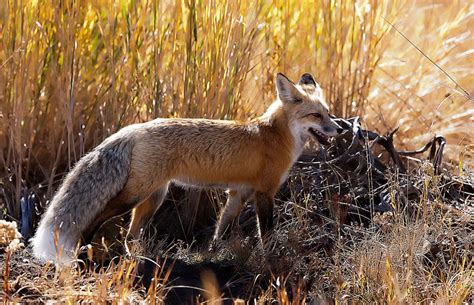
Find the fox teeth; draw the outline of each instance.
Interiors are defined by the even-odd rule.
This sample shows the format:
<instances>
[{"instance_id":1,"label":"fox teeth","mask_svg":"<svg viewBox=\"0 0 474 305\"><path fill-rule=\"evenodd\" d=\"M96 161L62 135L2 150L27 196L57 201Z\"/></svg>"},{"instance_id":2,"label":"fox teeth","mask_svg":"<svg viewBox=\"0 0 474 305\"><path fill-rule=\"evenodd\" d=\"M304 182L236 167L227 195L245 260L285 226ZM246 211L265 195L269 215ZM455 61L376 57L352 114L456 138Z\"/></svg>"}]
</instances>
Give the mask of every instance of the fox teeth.
<instances>
[{"instance_id":1,"label":"fox teeth","mask_svg":"<svg viewBox=\"0 0 474 305\"><path fill-rule=\"evenodd\" d=\"M327 136L321 132L317 130L315 130L316 133L322 137L326 139L328 139L328 136Z\"/></svg>"}]
</instances>

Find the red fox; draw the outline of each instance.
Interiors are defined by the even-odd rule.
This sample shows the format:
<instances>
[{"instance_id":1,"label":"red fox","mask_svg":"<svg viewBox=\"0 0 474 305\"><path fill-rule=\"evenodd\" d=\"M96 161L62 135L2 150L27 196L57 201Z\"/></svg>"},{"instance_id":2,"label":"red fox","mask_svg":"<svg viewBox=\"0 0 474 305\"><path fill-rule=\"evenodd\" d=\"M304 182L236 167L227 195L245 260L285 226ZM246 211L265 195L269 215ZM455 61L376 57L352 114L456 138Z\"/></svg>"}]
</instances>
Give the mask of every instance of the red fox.
<instances>
[{"instance_id":1,"label":"red fox","mask_svg":"<svg viewBox=\"0 0 474 305\"><path fill-rule=\"evenodd\" d=\"M247 122L200 119L158 119L125 127L106 139L98 146L80 159L64 180L47 209L32 240L34 255L43 260L51 260L59 264L70 264L74 257L76 247L81 238L89 239L104 221L132 210L132 216L127 238L138 237L142 228L146 226L163 201L170 182L203 187L220 187L229 189L227 202L220 215L214 238L218 238L239 214L244 204L252 198L255 202L260 236L263 237L273 229L273 219L274 195L285 180L290 168L302 151L307 135L312 136L322 144L328 144L328 139L344 131L330 116L320 87L309 73L305 73L296 85L280 72L276 78L277 99L262 116Z\"/></svg>"}]
</instances>

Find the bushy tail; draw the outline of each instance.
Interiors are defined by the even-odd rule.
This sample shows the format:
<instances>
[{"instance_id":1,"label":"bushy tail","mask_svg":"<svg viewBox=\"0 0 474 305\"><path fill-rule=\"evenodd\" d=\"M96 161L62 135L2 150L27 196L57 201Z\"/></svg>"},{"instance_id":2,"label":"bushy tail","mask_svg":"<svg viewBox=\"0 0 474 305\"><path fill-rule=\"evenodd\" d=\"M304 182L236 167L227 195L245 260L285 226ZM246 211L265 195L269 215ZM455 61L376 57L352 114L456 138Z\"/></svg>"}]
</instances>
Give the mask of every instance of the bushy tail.
<instances>
[{"instance_id":1,"label":"bushy tail","mask_svg":"<svg viewBox=\"0 0 474 305\"><path fill-rule=\"evenodd\" d=\"M74 256L74 252L81 235L88 227L101 211L103 211L107 203L119 193L127 182L131 159L131 153L133 146L133 141L131 137L122 137L117 133L106 140L92 151L80 159L64 180L47 209L32 240L34 256L45 261L51 260L61 264L70 264Z\"/></svg>"}]
</instances>

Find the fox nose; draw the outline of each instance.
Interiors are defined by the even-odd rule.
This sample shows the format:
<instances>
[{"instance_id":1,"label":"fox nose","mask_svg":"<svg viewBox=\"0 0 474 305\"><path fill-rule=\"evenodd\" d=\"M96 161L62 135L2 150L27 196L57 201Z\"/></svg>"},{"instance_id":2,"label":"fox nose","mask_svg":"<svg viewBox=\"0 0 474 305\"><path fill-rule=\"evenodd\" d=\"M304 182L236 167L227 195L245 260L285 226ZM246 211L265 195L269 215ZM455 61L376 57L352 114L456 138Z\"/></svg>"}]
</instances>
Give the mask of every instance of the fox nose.
<instances>
[{"instance_id":1,"label":"fox nose","mask_svg":"<svg viewBox=\"0 0 474 305\"><path fill-rule=\"evenodd\" d=\"M340 134L343 132L343 128L337 128L337 133Z\"/></svg>"}]
</instances>

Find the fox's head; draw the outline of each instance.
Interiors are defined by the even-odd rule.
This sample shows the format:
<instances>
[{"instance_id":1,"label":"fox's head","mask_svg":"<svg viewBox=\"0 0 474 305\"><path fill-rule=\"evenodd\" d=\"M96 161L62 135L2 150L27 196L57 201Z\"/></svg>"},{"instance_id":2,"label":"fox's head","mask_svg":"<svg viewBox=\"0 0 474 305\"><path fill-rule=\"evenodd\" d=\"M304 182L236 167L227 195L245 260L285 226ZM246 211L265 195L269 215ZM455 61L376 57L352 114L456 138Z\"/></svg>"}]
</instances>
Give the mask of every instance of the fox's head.
<instances>
[{"instance_id":1,"label":"fox's head","mask_svg":"<svg viewBox=\"0 0 474 305\"><path fill-rule=\"evenodd\" d=\"M276 85L278 96L282 103L282 105L290 120L290 125L293 131L299 134L308 134L316 138L318 142L325 145L329 144L329 138L337 135L343 132L343 129L329 116L328 107L325 103L321 87L316 82L310 73L304 73L299 81L296 85L284 75L278 72L276 81Z\"/></svg>"}]
</instances>

